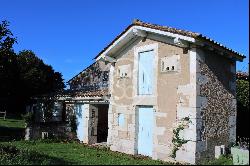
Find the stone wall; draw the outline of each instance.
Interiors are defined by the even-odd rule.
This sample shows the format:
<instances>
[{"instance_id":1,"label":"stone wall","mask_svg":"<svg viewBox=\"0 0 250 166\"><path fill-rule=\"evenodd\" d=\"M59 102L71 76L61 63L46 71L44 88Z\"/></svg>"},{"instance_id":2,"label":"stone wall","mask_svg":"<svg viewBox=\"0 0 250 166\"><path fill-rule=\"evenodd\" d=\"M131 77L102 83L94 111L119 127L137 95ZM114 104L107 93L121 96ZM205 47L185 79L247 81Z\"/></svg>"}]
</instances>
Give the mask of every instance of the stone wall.
<instances>
[{"instance_id":1,"label":"stone wall","mask_svg":"<svg viewBox=\"0 0 250 166\"><path fill-rule=\"evenodd\" d=\"M47 122L43 123L36 123L29 127L30 135L29 134L29 139L36 139L49 138L67 139L73 139L74 137L71 132L71 127L67 124L69 123L63 122ZM44 135L43 132L48 133L48 135Z\"/></svg>"},{"instance_id":2,"label":"stone wall","mask_svg":"<svg viewBox=\"0 0 250 166\"><path fill-rule=\"evenodd\" d=\"M235 100L236 87L235 80L236 82L235 62L212 51L201 51L199 48L198 53L200 57L198 63L200 72L198 76L198 85L200 90L199 95L203 102L203 106L199 115L201 121L200 128L196 134L200 136L198 141L203 142L203 148L197 146L197 151L196 156L198 160L202 158L214 158L215 154L215 146L225 145L227 148L231 143L235 142L236 136L236 98Z\"/></svg>"},{"instance_id":3,"label":"stone wall","mask_svg":"<svg viewBox=\"0 0 250 166\"><path fill-rule=\"evenodd\" d=\"M103 88L107 88L109 79L109 72L110 64L106 64L104 63L106 62L98 61L92 64L77 75L74 77L69 81L70 89L73 90L78 90L91 91L101 89Z\"/></svg>"}]
</instances>

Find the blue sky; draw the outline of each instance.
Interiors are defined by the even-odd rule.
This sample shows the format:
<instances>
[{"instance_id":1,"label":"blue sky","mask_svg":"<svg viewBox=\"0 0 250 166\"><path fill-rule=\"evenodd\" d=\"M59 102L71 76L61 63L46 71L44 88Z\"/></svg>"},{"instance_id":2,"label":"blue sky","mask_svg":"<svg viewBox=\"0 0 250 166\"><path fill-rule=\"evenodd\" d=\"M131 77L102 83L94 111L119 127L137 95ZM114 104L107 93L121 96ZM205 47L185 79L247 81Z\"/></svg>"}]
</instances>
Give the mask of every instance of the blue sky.
<instances>
[{"instance_id":1,"label":"blue sky","mask_svg":"<svg viewBox=\"0 0 250 166\"><path fill-rule=\"evenodd\" d=\"M127 26L131 23L134 18L147 22L179 28L201 33L247 56L243 63L237 63L237 70L248 70L249 54L249 8L249 4L248 0L186 0L121 0L59 0L0 0L0 20L8 20L10 23L10 28L19 41L14 47L16 52L25 49L33 50L44 62L53 66L55 70L62 73L66 81L68 80L93 62L93 58Z\"/></svg>"}]
</instances>

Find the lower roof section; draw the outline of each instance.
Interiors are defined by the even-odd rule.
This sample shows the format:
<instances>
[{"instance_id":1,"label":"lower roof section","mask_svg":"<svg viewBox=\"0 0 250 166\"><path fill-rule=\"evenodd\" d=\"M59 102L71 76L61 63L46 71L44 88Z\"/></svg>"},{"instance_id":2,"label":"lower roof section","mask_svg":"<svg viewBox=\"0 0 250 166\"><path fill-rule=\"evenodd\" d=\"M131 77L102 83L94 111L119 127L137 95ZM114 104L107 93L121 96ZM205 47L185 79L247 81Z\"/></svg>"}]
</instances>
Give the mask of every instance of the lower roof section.
<instances>
[{"instance_id":1,"label":"lower roof section","mask_svg":"<svg viewBox=\"0 0 250 166\"><path fill-rule=\"evenodd\" d=\"M60 92L52 93L38 96L31 98L34 100L49 100L64 101L69 103L72 102L90 102L105 103L109 103L109 99L110 95L107 88L103 89L92 91L71 90L67 90Z\"/></svg>"}]
</instances>

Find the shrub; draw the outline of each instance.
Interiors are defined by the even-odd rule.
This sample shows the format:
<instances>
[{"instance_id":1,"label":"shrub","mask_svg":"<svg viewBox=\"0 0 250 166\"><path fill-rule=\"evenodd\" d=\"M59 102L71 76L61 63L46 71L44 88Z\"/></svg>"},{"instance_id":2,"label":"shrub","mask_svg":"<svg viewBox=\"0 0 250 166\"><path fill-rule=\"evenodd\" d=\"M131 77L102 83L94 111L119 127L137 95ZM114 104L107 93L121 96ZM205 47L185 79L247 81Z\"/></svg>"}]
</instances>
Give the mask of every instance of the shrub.
<instances>
[{"instance_id":1,"label":"shrub","mask_svg":"<svg viewBox=\"0 0 250 166\"><path fill-rule=\"evenodd\" d=\"M237 101L238 105L242 106L239 108L243 109L240 111L248 111L249 109L249 81L245 80L238 80L236 81L237 85Z\"/></svg>"},{"instance_id":2,"label":"shrub","mask_svg":"<svg viewBox=\"0 0 250 166\"><path fill-rule=\"evenodd\" d=\"M66 163L64 160L49 156L27 149L20 150L15 147L16 146L10 145L6 145L0 144L0 165L46 165L57 164L55 165L64 164L68 164L70 163Z\"/></svg>"}]
</instances>

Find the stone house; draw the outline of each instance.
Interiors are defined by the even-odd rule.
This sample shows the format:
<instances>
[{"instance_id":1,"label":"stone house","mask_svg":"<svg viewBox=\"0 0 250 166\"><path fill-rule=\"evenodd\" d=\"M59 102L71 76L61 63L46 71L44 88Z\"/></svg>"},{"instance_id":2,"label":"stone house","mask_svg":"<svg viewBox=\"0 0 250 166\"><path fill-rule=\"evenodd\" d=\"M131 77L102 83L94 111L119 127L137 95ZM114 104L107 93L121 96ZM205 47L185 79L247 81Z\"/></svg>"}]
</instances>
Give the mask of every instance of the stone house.
<instances>
[{"instance_id":1,"label":"stone house","mask_svg":"<svg viewBox=\"0 0 250 166\"><path fill-rule=\"evenodd\" d=\"M146 23L135 20L105 48L95 57L96 63L104 65L106 76L107 86L100 91L100 87L86 90L85 86L92 86L95 78L84 79L92 76L85 70L68 81L71 91L70 95L58 96L67 110L73 110L80 113L79 118L78 137L82 142L90 144L101 142L107 142L111 150L132 154L137 154L149 156L155 159L184 162L195 164L202 158L214 158L216 147L229 147L236 139L236 61L241 61L246 57L201 34L169 27ZM97 79L97 84L102 84L103 80Z\"/></svg>"}]
</instances>

